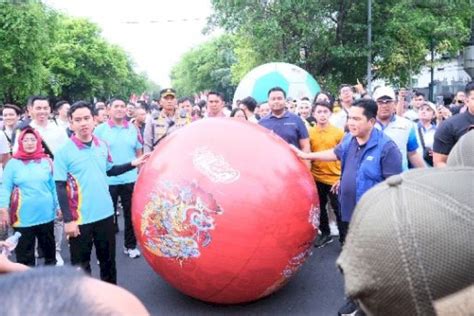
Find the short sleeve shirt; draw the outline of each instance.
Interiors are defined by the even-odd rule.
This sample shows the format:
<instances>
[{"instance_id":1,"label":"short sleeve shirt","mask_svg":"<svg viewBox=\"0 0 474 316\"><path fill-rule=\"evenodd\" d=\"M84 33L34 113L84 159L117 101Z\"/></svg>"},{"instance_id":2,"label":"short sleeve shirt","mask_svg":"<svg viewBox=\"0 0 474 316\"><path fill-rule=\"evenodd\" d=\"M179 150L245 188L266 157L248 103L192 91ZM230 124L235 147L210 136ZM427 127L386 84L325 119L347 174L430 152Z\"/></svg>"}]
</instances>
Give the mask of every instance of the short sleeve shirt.
<instances>
[{"instance_id":1,"label":"short sleeve shirt","mask_svg":"<svg viewBox=\"0 0 474 316\"><path fill-rule=\"evenodd\" d=\"M65 129L57 125L53 122L49 121L46 127L41 127L36 124L34 120L30 124L31 127L38 131L40 135L51 151L55 155L58 150L67 142L68 138L67 133Z\"/></svg>"},{"instance_id":2,"label":"short sleeve shirt","mask_svg":"<svg viewBox=\"0 0 474 316\"><path fill-rule=\"evenodd\" d=\"M97 137L106 142L109 148L112 159L115 165L119 165L127 163L135 159L136 157L136 151L143 148L141 135L136 127L127 121L126 120L122 126L118 126L109 121L108 123L101 124L95 129L94 133ZM134 183L137 178L137 169L134 169L117 176L108 177L108 185L117 185L121 184Z\"/></svg>"},{"instance_id":3,"label":"short sleeve shirt","mask_svg":"<svg viewBox=\"0 0 474 316\"><path fill-rule=\"evenodd\" d=\"M440 124L435 134L434 138L433 151L440 154L448 155L453 147L462 136L467 133L472 126L474 126L474 115L469 112L468 110L463 113L457 114L448 119Z\"/></svg>"},{"instance_id":4,"label":"short sleeve shirt","mask_svg":"<svg viewBox=\"0 0 474 316\"><path fill-rule=\"evenodd\" d=\"M259 122L260 125L270 130L271 130L282 138L288 143L293 145L301 150L299 141L303 139L307 139L309 137L307 128L304 123L300 117L288 111L286 111L282 117L278 117L271 114L261 119Z\"/></svg>"},{"instance_id":5,"label":"short sleeve shirt","mask_svg":"<svg viewBox=\"0 0 474 316\"><path fill-rule=\"evenodd\" d=\"M67 181L69 205L74 220L80 225L98 221L113 215L113 206L111 197L109 191L106 172L112 167L112 163L108 147L105 142L94 137L92 144L89 146L72 137L55 155L54 164L54 177L55 181Z\"/></svg>"},{"instance_id":6,"label":"short sleeve shirt","mask_svg":"<svg viewBox=\"0 0 474 316\"><path fill-rule=\"evenodd\" d=\"M340 143L344 135L343 130L332 125L322 128L317 125L309 128L309 135L311 147L311 151L314 152L322 151L334 148ZM341 166L339 161L333 161L329 162L321 161L312 161L311 172L315 180L325 184L332 185L339 180L341 172Z\"/></svg>"},{"instance_id":7,"label":"short sleeve shirt","mask_svg":"<svg viewBox=\"0 0 474 316\"><path fill-rule=\"evenodd\" d=\"M416 129L416 125L411 121L405 118L395 115L393 115L389 123L385 125L378 121L375 125L376 128L383 131L385 135L389 136L395 143L398 147L402 155L402 164L403 170L408 170L408 153L412 152L417 150L419 146L418 143Z\"/></svg>"}]
</instances>

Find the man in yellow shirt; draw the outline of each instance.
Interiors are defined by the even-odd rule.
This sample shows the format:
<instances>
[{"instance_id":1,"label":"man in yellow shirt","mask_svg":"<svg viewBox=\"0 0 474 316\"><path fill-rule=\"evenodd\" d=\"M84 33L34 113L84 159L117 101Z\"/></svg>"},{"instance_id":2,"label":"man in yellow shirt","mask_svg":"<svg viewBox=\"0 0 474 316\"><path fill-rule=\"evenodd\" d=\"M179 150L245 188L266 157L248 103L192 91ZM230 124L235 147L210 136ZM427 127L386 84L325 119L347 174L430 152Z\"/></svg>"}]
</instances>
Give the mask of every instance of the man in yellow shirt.
<instances>
[{"instance_id":1,"label":"man in yellow shirt","mask_svg":"<svg viewBox=\"0 0 474 316\"><path fill-rule=\"evenodd\" d=\"M329 199L336 216L339 233L339 241L344 240L345 230L340 224L341 220L340 210L337 196L335 188L340 179L341 171L341 166L339 161L333 161L329 162L321 161L312 161L311 171L317 187L320 204L320 233L314 246L320 248L333 241L330 231L328 216L328 212L326 206ZM332 113L332 105L324 101L319 101L314 104L313 111L317 124L309 129L309 135L311 147L311 152L315 152L322 151L334 148L342 140L344 133L342 129L330 124L329 119Z\"/></svg>"}]
</instances>

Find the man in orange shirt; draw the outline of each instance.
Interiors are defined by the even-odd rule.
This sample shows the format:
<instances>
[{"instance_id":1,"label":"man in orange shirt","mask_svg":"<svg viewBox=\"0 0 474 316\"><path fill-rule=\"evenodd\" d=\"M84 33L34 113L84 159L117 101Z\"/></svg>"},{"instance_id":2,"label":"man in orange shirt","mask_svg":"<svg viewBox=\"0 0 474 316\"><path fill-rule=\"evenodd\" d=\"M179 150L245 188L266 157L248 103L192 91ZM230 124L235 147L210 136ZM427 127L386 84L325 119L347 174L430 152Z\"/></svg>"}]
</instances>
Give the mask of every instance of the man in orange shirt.
<instances>
[{"instance_id":1,"label":"man in orange shirt","mask_svg":"<svg viewBox=\"0 0 474 316\"><path fill-rule=\"evenodd\" d=\"M320 248L333 241L330 231L328 216L328 212L326 206L329 199L336 216L337 224L339 231L339 241L344 240L345 230L340 224L341 220L340 210L335 188L339 181L341 174L341 166L339 161L333 161L329 162L321 161L312 161L311 171L317 187L320 204L320 234L316 240L315 247ZM312 152L316 152L334 148L342 139L344 135L343 130L329 123L329 119L332 113L332 105L324 101L319 101L314 104L313 115L317 122L315 126L309 129L309 135Z\"/></svg>"}]
</instances>

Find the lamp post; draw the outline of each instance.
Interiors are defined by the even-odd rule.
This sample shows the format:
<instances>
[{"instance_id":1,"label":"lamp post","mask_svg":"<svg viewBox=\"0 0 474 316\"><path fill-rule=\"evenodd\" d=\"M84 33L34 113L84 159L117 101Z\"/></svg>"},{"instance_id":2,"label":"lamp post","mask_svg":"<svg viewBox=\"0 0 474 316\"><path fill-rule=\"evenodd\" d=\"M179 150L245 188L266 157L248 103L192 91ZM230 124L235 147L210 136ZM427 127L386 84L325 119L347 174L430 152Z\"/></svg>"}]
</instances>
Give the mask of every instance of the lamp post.
<instances>
[{"instance_id":1,"label":"lamp post","mask_svg":"<svg viewBox=\"0 0 474 316\"><path fill-rule=\"evenodd\" d=\"M430 74L429 93L429 100L433 102L434 100L434 58L435 54L434 49L434 40L432 36L430 43L431 58L430 69Z\"/></svg>"},{"instance_id":2,"label":"lamp post","mask_svg":"<svg viewBox=\"0 0 474 316\"><path fill-rule=\"evenodd\" d=\"M371 52L372 40L372 0L368 0L368 12L367 17L368 15L367 22L368 23L367 40L368 53L367 60L367 92L370 94L372 91L372 56Z\"/></svg>"}]
</instances>

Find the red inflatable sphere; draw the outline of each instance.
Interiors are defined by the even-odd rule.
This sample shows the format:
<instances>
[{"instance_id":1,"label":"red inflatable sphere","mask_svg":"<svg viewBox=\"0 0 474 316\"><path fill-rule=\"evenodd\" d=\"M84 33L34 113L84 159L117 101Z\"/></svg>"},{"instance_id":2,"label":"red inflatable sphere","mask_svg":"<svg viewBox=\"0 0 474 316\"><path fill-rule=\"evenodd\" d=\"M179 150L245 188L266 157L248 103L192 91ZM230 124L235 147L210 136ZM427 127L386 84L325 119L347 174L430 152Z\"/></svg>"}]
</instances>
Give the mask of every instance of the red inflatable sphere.
<instances>
[{"instance_id":1,"label":"red inflatable sphere","mask_svg":"<svg viewBox=\"0 0 474 316\"><path fill-rule=\"evenodd\" d=\"M201 300L215 303L230 304L253 301L268 295L283 286L298 269L310 254L318 223L318 201L314 183L311 175L305 166L290 150L287 143L267 130L257 125L232 119L216 119L200 120L171 134L160 143L139 175L135 188L133 200L133 221L136 234L145 258L155 271L174 287L188 295Z\"/></svg>"}]
</instances>

